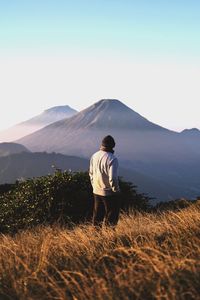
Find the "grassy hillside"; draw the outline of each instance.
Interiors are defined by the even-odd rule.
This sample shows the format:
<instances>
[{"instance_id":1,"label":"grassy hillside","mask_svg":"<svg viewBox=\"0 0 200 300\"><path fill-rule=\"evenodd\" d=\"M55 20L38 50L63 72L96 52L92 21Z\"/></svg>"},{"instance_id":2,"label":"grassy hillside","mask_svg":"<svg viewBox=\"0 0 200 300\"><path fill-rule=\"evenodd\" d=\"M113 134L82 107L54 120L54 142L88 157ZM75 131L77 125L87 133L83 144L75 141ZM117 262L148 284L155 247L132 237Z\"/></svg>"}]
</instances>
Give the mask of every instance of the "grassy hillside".
<instances>
[{"instance_id":1,"label":"grassy hillside","mask_svg":"<svg viewBox=\"0 0 200 300\"><path fill-rule=\"evenodd\" d=\"M167 212L151 214L143 213L137 213L130 216L122 215L116 230L109 229L97 230L90 225L77 226L72 230L61 228L57 225L41 227L21 232L14 236L4 235L0 236L0 299L84 299L98 299L167 299L171 300L180 299L199 299L200 288L200 207L198 203L176 212Z\"/></svg>"}]
</instances>

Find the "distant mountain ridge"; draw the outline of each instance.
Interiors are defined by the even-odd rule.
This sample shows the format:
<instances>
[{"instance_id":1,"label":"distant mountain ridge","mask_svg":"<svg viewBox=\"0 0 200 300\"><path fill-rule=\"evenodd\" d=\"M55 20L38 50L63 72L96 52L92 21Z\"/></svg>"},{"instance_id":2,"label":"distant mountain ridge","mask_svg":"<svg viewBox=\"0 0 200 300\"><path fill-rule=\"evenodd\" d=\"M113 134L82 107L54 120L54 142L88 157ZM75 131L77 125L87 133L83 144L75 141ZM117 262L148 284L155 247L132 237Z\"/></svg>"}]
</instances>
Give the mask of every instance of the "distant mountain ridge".
<instances>
[{"instance_id":1,"label":"distant mountain ridge","mask_svg":"<svg viewBox=\"0 0 200 300\"><path fill-rule=\"evenodd\" d=\"M12 183L19 179L24 179L41 176L54 173L56 168L59 168L63 170L68 170L70 169L74 171L84 171L88 169L88 160L80 158L71 156L65 156L61 154L51 153L38 153L24 152L22 153L18 153L14 154L4 157L0 157L0 184L7 183Z\"/></svg>"},{"instance_id":2,"label":"distant mountain ridge","mask_svg":"<svg viewBox=\"0 0 200 300\"><path fill-rule=\"evenodd\" d=\"M66 104L65 106L57 106L44 110L44 112L39 115L32 118L27 121L20 123L21 125L26 124L30 124L40 126L38 125L45 126L46 126L50 124L66 118L68 118L72 116L78 112Z\"/></svg>"},{"instance_id":3,"label":"distant mountain ridge","mask_svg":"<svg viewBox=\"0 0 200 300\"><path fill-rule=\"evenodd\" d=\"M0 132L0 141L4 142L13 141L14 141L22 137L32 133L48 125L60 120L70 117L78 112L66 104L65 106L56 106L46 110L42 113L26 121L20 123L5 130Z\"/></svg>"},{"instance_id":4,"label":"distant mountain ridge","mask_svg":"<svg viewBox=\"0 0 200 300\"><path fill-rule=\"evenodd\" d=\"M13 183L17 180L23 180L34 177L43 176L54 173L56 168L60 169L63 171L67 170L76 171L87 171L89 167L89 160L83 158L53 153L37 152L39 153L25 152L5 156L0 158L0 184ZM156 203L156 201L171 199L174 197L179 197L181 194L180 188L176 186L166 184L166 183L147 176L135 170L131 170L119 167L119 175L123 177L126 180L133 182L137 186L140 193L144 193L151 197L158 199L152 202ZM187 193L187 190L184 192Z\"/></svg>"},{"instance_id":5,"label":"distant mountain ridge","mask_svg":"<svg viewBox=\"0 0 200 300\"><path fill-rule=\"evenodd\" d=\"M192 128L190 129L185 129L181 132L182 136L184 133L184 135L193 136L199 136L200 138L200 130L196 128Z\"/></svg>"},{"instance_id":6,"label":"distant mountain ridge","mask_svg":"<svg viewBox=\"0 0 200 300\"><path fill-rule=\"evenodd\" d=\"M14 154L25 152L30 152L26 147L20 144L16 143L10 143L4 142L6 143L0 143L0 157L4 157L9 155Z\"/></svg>"}]
</instances>

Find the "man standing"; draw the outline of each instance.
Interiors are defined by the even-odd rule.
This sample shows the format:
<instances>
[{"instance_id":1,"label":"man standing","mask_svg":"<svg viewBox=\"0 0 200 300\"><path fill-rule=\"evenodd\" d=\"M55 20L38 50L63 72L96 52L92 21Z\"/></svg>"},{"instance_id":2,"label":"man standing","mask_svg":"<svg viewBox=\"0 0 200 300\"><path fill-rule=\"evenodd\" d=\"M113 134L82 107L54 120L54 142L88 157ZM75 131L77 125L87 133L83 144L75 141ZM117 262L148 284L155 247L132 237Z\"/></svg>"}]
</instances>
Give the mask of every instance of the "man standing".
<instances>
[{"instance_id":1,"label":"man standing","mask_svg":"<svg viewBox=\"0 0 200 300\"><path fill-rule=\"evenodd\" d=\"M118 194L120 190L118 180L118 161L114 154L115 141L112 136L108 135L103 140L99 151L91 156L89 173L91 182L93 189L94 198L93 221L93 225L98 226L102 226L105 217L105 225L115 226L118 222L119 214L120 207Z\"/></svg>"}]
</instances>

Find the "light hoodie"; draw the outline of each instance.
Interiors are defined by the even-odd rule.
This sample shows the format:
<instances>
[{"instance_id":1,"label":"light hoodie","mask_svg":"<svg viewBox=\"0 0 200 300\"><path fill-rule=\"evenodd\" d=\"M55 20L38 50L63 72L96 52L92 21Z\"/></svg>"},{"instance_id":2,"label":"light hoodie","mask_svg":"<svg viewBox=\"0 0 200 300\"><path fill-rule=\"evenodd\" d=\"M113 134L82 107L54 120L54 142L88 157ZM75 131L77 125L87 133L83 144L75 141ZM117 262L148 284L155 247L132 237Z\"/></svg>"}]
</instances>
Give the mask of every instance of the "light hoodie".
<instances>
[{"instance_id":1,"label":"light hoodie","mask_svg":"<svg viewBox=\"0 0 200 300\"><path fill-rule=\"evenodd\" d=\"M104 196L109 196L113 194L114 193L119 192L118 173L118 161L116 157L115 157L113 153L100 150L91 156L89 172L91 182L93 189L93 193L97 195Z\"/></svg>"}]
</instances>

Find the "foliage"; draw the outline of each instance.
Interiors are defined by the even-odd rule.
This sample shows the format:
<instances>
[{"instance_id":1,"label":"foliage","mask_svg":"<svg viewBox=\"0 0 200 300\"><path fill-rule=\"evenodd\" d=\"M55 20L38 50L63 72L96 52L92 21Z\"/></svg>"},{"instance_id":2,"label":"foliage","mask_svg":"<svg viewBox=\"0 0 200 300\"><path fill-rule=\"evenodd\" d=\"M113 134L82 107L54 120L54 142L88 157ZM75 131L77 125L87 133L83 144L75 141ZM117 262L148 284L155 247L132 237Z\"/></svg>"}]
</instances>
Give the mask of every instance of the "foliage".
<instances>
[{"instance_id":1,"label":"foliage","mask_svg":"<svg viewBox=\"0 0 200 300\"><path fill-rule=\"evenodd\" d=\"M55 222L58 222L62 224L81 223L85 221L90 221L93 207L93 199L92 188L90 182L88 172L66 172L56 171L54 175L50 175L31 179L21 182L16 183L15 188L13 188L8 192L0 196L0 231L4 233L7 232L14 233L21 229L27 228L41 224L51 224ZM127 211L131 208L144 209L148 207L148 198L141 194L137 193L134 186L130 183L124 182L121 178L120 181L121 193L120 196L123 210Z\"/></svg>"},{"instance_id":2,"label":"foliage","mask_svg":"<svg viewBox=\"0 0 200 300\"><path fill-rule=\"evenodd\" d=\"M129 213L127 212L132 212L132 210L143 211L145 211L149 209L150 207L149 201L151 198L146 195L147 194L137 192L137 185L136 187L133 183L124 181L123 178L119 178L119 183L121 192L119 195L119 196L121 199L121 208L124 212Z\"/></svg>"}]
</instances>

